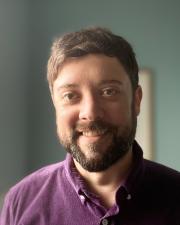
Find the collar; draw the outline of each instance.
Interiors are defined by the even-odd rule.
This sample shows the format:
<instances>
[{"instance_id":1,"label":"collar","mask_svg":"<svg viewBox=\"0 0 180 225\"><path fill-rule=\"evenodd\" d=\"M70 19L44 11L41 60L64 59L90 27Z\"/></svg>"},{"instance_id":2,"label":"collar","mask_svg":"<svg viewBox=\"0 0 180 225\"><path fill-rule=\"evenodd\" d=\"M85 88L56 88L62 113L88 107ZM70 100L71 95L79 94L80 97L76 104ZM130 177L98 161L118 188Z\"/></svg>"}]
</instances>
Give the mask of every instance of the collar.
<instances>
[{"instance_id":1,"label":"collar","mask_svg":"<svg viewBox=\"0 0 180 225\"><path fill-rule=\"evenodd\" d=\"M140 181L141 183L144 172L144 165L143 152L141 148L137 142L135 141L134 141L132 150L133 152L133 162L131 170L125 182L124 186L129 193L133 193L140 184Z\"/></svg>"}]
</instances>

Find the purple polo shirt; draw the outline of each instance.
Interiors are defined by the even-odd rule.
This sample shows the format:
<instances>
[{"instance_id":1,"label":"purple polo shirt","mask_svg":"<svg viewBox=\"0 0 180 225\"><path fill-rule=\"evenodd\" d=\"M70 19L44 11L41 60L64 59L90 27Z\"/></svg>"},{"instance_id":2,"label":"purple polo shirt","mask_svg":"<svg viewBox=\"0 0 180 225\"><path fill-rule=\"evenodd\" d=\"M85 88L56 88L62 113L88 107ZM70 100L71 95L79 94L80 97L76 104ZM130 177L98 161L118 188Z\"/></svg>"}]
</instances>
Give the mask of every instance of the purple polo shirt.
<instances>
[{"instance_id":1,"label":"purple polo shirt","mask_svg":"<svg viewBox=\"0 0 180 225\"><path fill-rule=\"evenodd\" d=\"M180 173L164 166L147 160L143 159L142 152L138 144L134 141L133 150L133 166L132 171L129 176L124 185L120 186L116 194L116 203L112 208L108 209L102 206L97 196L87 190L85 183L78 173L73 163L72 157L68 154L65 161L43 168L28 176L12 188L10 190L6 196L3 209L1 213L0 221L0 225L101 225L156 225L180 225Z\"/></svg>"}]
</instances>

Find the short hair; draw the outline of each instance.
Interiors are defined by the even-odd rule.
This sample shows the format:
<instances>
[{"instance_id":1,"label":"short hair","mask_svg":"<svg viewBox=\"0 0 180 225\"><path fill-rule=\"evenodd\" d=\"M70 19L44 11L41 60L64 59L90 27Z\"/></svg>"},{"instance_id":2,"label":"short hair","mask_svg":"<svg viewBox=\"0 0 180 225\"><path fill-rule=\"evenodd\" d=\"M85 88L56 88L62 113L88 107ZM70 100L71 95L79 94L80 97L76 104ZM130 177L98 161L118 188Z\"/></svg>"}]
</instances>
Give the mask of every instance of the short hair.
<instances>
[{"instance_id":1,"label":"short hair","mask_svg":"<svg viewBox=\"0 0 180 225\"><path fill-rule=\"evenodd\" d=\"M90 54L103 54L110 57L116 57L120 62L123 66L128 75L132 85L133 91L137 88L139 80L138 75L138 65L136 59L135 54L130 44L122 37L114 34L109 30L105 28L97 27L91 27L93 28L88 28L75 32L67 33L61 36L54 41L52 45L50 57L48 61L47 70L47 77L49 84L51 92L53 88L53 83L56 79L58 75L58 70L63 64L67 60L71 58L78 58Z\"/></svg>"}]
</instances>

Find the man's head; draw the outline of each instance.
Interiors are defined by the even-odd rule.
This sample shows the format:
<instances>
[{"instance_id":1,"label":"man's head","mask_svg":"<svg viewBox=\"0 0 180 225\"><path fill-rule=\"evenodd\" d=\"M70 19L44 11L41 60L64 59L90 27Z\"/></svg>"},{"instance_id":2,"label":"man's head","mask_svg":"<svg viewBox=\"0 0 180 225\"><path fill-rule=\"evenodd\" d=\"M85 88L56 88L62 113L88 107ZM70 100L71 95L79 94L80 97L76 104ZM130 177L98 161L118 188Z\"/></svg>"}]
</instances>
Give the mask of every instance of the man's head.
<instances>
[{"instance_id":1,"label":"man's head","mask_svg":"<svg viewBox=\"0 0 180 225\"><path fill-rule=\"evenodd\" d=\"M106 29L98 27L93 28L83 29L76 32L68 33L55 40L52 46L51 51L51 55L48 62L47 72L47 76L49 84L50 90L52 90L54 81L57 77L59 68L69 59L82 57L88 54L103 54L112 57L116 57L120 61L127 73L131 82L133 90L137 88L139 80L138 77L138 65L135 56L135 54L130 44L123 38L119 36L114 34L110 31Z\"/></svg>"},{"instance_id":2,"label":"man's head","mask_svg":"<svg viewBox=\"0 0 180 225\"><path fill-rule=\"evenodd\" d=\"M84 169L95 172L104 170L110 167L125 155L129 150L133 142L136 130L137 116L139 114L141 97L141 89L138 85L138 66L132 49L128 42L106 30L101 28L93 28L65 35L59 39L53 44L51 56L48 63L48 78L51 91L52 97L56 112L56 119L58 136L61 142L67 151L71 153L75 161L81 165Z\"/></svg>"}]
</instances>

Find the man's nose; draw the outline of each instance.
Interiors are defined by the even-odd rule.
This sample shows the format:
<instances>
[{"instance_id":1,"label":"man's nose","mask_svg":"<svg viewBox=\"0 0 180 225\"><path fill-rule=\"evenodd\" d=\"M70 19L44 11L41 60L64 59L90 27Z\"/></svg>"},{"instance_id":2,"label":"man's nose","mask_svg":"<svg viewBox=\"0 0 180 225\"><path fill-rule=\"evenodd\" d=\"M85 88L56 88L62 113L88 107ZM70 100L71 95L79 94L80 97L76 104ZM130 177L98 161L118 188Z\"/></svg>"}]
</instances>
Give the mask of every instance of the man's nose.
<instances>
[{"instance_id":1,"label":"man's nose","mask_svg":"<svg viewBox=\"0 0 180 225\"><path fill-rule=\"evenodd\" d=\"M98 98L99 97L93 96L92 95L85 98L81 101L79 115L79 119L83 120L92 121L99 119L102 119L104 115L104 110L103 106Z\"/></svg>"}]
</instances>

